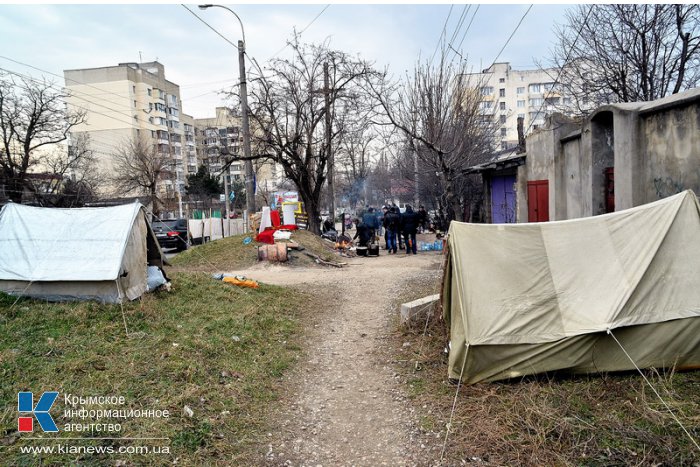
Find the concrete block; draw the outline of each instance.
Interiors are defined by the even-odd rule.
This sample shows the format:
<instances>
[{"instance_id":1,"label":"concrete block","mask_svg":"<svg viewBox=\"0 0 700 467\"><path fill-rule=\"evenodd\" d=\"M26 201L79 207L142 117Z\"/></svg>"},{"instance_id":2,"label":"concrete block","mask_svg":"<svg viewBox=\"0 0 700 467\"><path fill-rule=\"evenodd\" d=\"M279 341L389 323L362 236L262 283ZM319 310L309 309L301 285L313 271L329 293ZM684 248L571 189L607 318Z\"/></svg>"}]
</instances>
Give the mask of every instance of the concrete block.
<instances>
[{"instance_id":1,"label":"concrete block","mask_svg":"<svg viewBox=\"0 0 700 467\"><path fill-rule=\"evenodd\" d=\"M428 313L431 313L440 298L440 294L435 294L414 301L402 304L400 308L401 325L409 325L419 321L424 321Z\"/></svg>"}]
</instances>

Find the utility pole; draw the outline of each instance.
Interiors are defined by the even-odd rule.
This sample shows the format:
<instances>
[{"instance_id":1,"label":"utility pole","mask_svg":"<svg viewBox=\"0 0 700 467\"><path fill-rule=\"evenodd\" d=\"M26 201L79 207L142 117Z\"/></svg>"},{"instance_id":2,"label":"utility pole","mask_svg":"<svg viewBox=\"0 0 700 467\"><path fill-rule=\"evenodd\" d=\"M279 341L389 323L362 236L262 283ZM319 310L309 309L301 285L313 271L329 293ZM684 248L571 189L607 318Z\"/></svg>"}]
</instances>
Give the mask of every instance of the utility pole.
<instances>
[{"instance_id":1,"label":"utility pole","mask_svg":"<svg viewBox=\"0 0 700 467\"><path fill-rule=\"evenodd\" d=\"M332 137L331 116L330 94L329 81L329 74L328 63L324 62L323 68L324 74L324 87L325 109L326 114L325 117L327 157L328 169L328 186L330 197L330 207L329 212L331 220L335 226L335 207L334 184L334 158L331 141Z\"/></svg>"},{"instance_id":2,"label":"utility pole","mask_svg":"<svg viewBox=\"0 0 700 467\"><path fill-rule=\"evenodd\" d=\"M230 211L229 189L229 185L230 165L223 174L224 180L225 210L225 214L227 220L230 216Z\"/></svg>"},{"instance_id":3,"label":"utility pole","mask_svg":"<svg viewBox=\"0 0 700 467\"><path fill-rule=\"evenodd\" d=\"M245 165L245 179L247 216L250 216L256 212L255 201L255 183L251 158L250 137L250 132L248 118L247 87L246 83L245 60L245 35L243 23L237 13L224 5L204 4L198 7L203 10L213 7L223 8L227 10L236 17L240 25L241 29L242 40L238 40L238 51L240 78L240 95L242 115L242 124ZM228 191L227 194L226 192L228 206Z\"/></svg>"},{"instance_id":4,"label":"utility pole","mask_svg":"<svg viewBox=\"0 0 700 467\"><path fill-rule=\"evenodd\" d=\"M256 212L255 199L255 184L251 157L250 134L248 115L247 87L246 82L245 59L245 44L243 40L239 40L238 44L240 79L240 96L242 112L243 150L244 148L245 169L246 204L249 217ZM228 204L228 193L226 193L227 197Z\"/></svg>"},{"instance_id":5,"label":"utility pole","mask_svg":"<svg viewBox=\"0 0 700 467\"><path fill-rule=\"evenodd\" d=\"M419 203L419 182L418 159L418 148L417 144L413 144L414 156L414 179L415 183L414 188L415 192L414 197L414 208L417 212Z\"/></svg>"}]
</instances>

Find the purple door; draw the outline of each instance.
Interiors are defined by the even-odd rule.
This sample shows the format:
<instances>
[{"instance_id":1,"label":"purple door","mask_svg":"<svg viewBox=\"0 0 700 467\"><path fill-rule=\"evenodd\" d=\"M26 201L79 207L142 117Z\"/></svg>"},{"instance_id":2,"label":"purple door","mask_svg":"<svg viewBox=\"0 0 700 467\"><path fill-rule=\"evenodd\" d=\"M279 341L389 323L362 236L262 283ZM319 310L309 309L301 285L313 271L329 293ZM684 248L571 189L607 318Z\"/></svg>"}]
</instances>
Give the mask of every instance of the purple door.
<instances>
[{"instance_id":1,"label":"purple door","mask_svg":"<svg viewBox=\"0 0 700 467\"><path fill-rule=\"evenodd\" d=\"M491 205L492 223L516 223L515 186L515 175L508 175L506 176L491 177Z\"/></svg>"}]
</instances>

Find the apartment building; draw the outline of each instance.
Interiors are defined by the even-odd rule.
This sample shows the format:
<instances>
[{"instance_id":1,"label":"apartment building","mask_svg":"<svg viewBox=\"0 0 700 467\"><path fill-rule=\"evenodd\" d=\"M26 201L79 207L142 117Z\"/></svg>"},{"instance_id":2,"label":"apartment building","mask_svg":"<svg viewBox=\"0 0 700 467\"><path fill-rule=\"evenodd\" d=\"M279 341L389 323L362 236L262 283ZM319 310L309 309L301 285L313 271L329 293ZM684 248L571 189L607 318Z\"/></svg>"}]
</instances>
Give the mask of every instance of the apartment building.
<instances>
[{"instance_id":1,"label":"apartment building","mask_svg":"<svg viewBox=\"0 0 700 467\"><path fill-rule=\"evenodd\" d=\"M508 62L495 64L479 73L469 74L469 81L471 85L479 88L481 95L481 111L483 115L492 116L497 124L497 149L509 149L518 145L517 118L522 117L524 121L524 130L526 134L545 124L545 116L555 111L564 112L572 105L571 96L565 95L562 89L554 84L558 73L556 69L527 70L514 70Z\"/></svg>"},{"instance_id":2,"label":"apartment building","mask_svg":"<svg viewBox=\"0 0 700 467\"><path fill-rule=\"evenodd\" d=\"M194 136L194 119L182 113L180 90L178 85L166 79L164 66L157 61L144 63L121 63L116 66L69 70L63 70L67 90L72 94L66 101L69 109L86 111L86 122L72 129L75 136L85 132L89 135L91 148L100 160L100 170L108 176L114 169L113 157L116 151L135 138L145 138L156 147L159 154L172 159L173 170L163 177L158 188L164 200L173 199L184 190L187 174L196 172L197 164ZM107 176L103 191L105 195L122 196L127 193L116 193Z\"/></svg>"},{"instance_id":3,"label":"apartment building","mask_svg":"<svg viewBox=\"0 0 700 467\"><path fill-rule=\"evenodd\" d=\"M240 114L235 113L226 107L216 107L215 117L195 119L197 157L199 161L207 166L210 173L216 174L220 173L227 159L231 156L241 155L243 151L242 120ZM277 191L283 174L276 164L265 161L254 161L254 167L257 194ZM230 184L236 181L245 182L245 162L237 161L230 165L227 175ZM251 150L255 154L255 147Z\"/></svg>"}]
</instances>

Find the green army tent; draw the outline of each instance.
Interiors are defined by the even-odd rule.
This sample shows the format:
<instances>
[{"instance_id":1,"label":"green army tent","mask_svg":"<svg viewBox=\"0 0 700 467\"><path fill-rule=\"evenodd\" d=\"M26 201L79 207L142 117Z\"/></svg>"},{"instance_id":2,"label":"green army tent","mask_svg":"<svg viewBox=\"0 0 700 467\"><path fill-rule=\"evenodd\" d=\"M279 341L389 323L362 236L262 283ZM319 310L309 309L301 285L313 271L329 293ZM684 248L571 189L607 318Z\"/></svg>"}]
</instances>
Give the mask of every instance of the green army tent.
<instances>
[{"instance_id":1,"label":"green army tent","mask_svg":"<svg viewBox=\"0 0 700 467\"><path fill-rule=\"evenodd\" d=\"M449 251L443 293L443 307L450 334L449 377L468 383L498 380L557 370L584 373L635 369L633 362L640 367L700 368L700 204L691 190L662 200L623 211L588 218L542 223L495 225L451 223L448 241Z\"/></svg>"}]
</instances>

